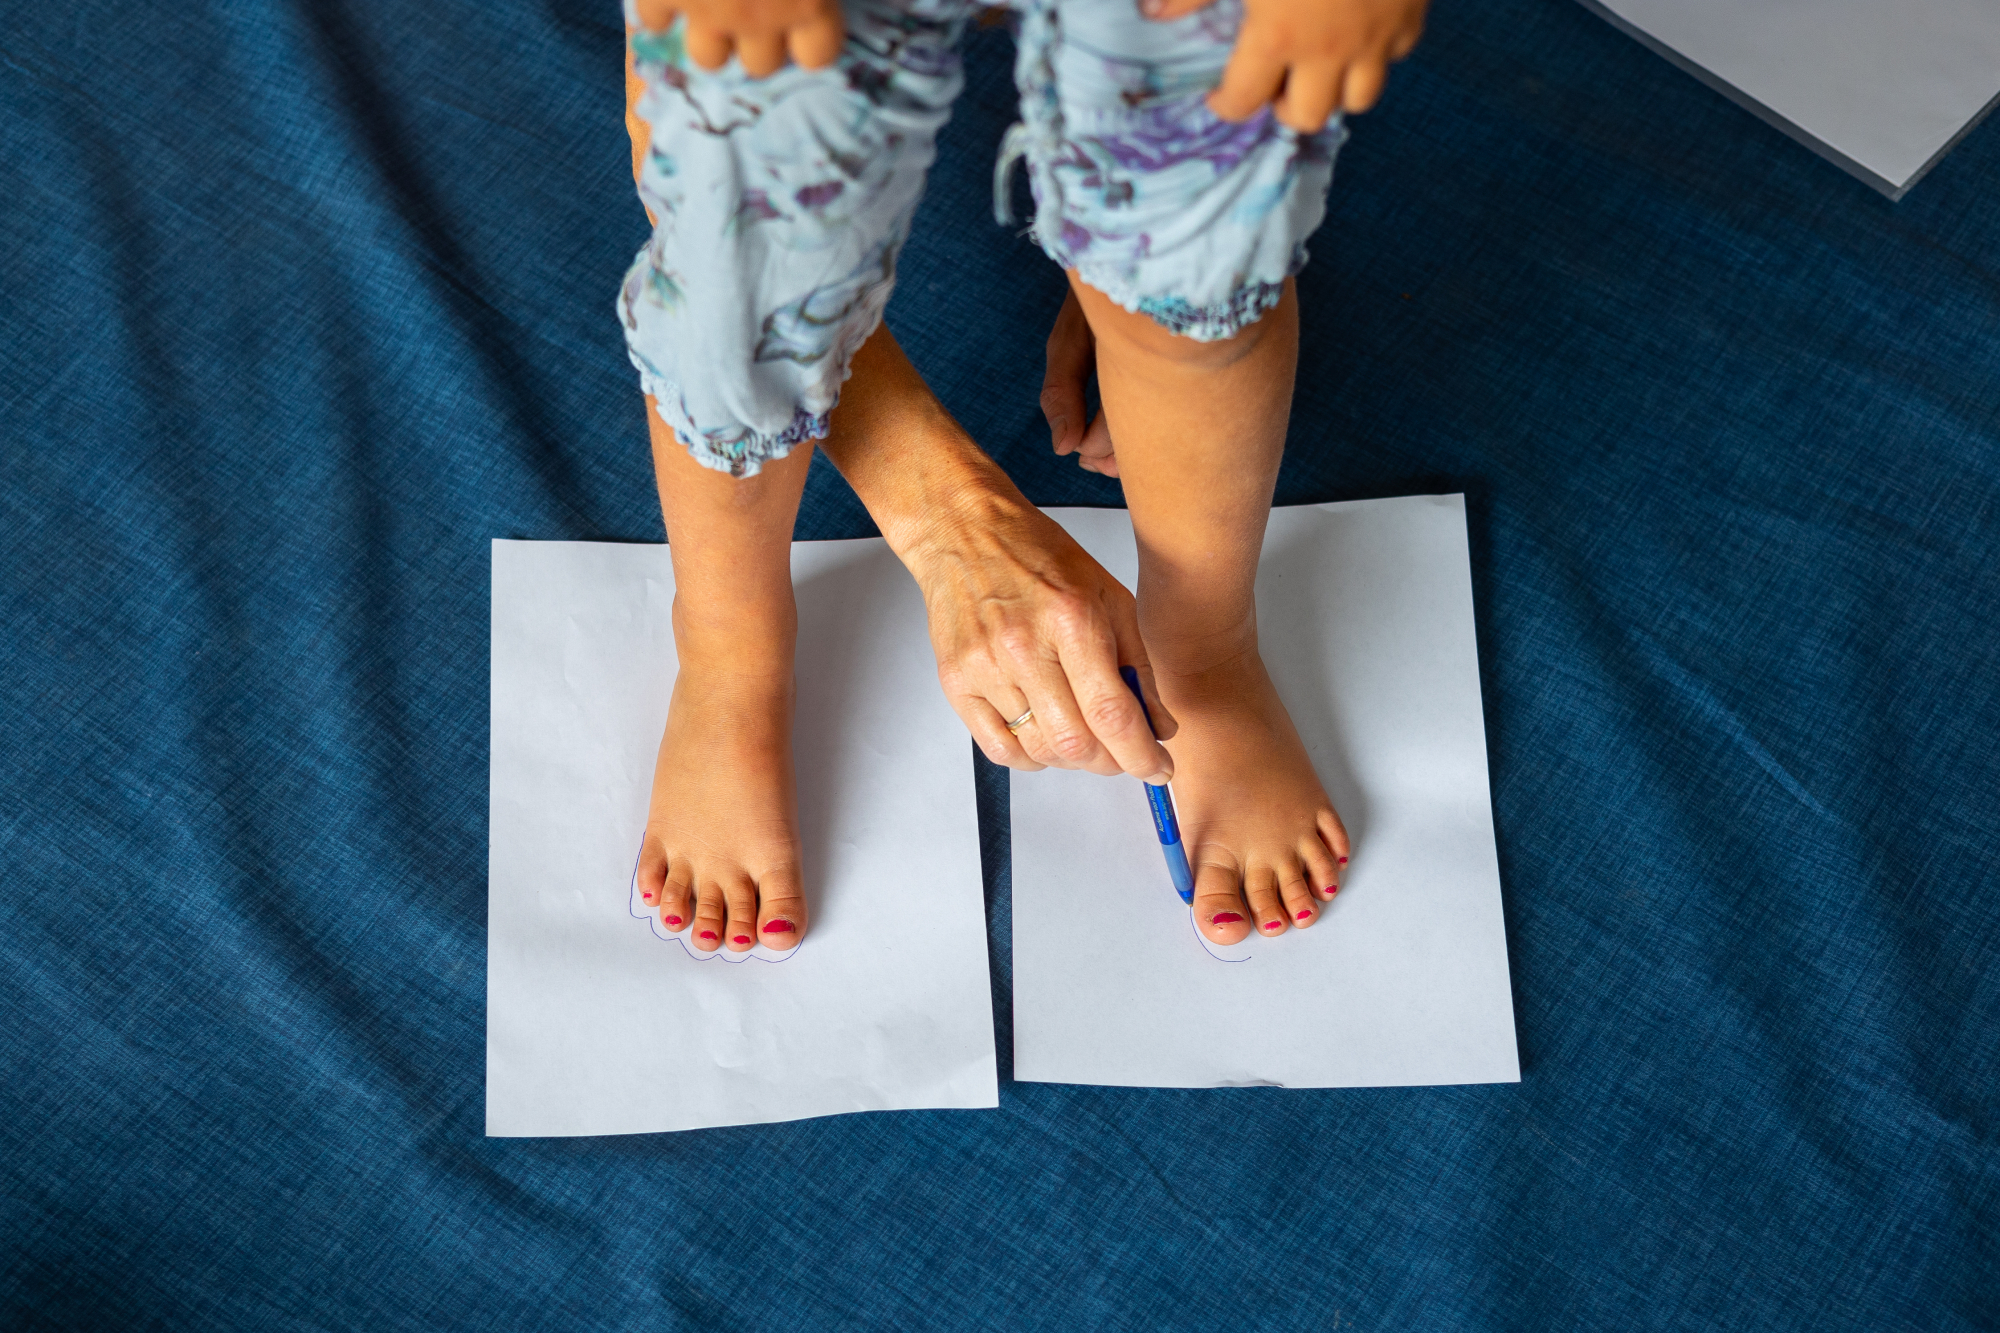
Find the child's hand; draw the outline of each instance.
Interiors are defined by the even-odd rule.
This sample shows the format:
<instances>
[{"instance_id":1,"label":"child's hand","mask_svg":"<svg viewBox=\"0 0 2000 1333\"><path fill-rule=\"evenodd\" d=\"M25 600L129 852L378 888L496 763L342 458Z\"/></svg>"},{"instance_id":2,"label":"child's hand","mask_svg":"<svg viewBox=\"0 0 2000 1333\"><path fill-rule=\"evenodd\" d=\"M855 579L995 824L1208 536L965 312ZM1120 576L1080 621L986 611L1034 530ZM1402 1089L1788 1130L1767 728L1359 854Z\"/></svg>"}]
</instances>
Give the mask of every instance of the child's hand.
<instances>
[{"instance_id":1,"label":"child's hand","mask_svg":"<svg viewBox=\"0 0 2000 1333\"><path fill-rule=\"evenodd\" d=\"M1420 37L1428 0L1244 0L1245 14L1221 82L1208 99L1209 109L1226 120L1242 121L1272 103L1279 121L1303 133L1321 131L1334 111L1365 112L1380 98L1389 64L1406 56ZM1161 21L1181 18L1206 6L1213 0L1138 0L1145 17Z\"/></svg>"},{"instance_id":2,"label":"child's hand","mask_svg":"<svg viewBox=\"0 0 2000 1333\"><path fill-rule=\"evenodd\" d=\"M679 13L687 18L683 42L689 57L701 68L713 70L727 62L733 50L751 78L763 78L777 71L789 58L805 68L822 68L836 60L844 41L844 25L837 0L636 0L640 25L651 32L665 29Z\"/></svg>"}]
</instances>

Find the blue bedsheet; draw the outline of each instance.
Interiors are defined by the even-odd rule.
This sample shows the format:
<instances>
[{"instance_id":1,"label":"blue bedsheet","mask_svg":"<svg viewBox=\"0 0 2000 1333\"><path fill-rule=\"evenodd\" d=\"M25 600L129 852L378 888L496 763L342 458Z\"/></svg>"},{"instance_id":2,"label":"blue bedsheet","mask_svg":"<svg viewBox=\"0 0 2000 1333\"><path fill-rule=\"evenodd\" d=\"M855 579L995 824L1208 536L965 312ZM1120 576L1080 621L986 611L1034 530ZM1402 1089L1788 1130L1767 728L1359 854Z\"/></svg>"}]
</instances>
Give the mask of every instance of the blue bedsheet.
<instances>
[{"instance_id":1,"label":"blue bedsheet","mask_svg":"<svg viewBox=\"0 0 2000 1333\"><path fill-rule=\"evenodd\" d=\"M2000 126L1980 129L1895 206L1561 0L1439 0L1427 40L1350 144L1303 289L1307 335L1283 502L1461 489L1468 495L1492 775L1524 1075L1520 1086L1337 1092L1112 1090L1009 1082L1004 781L982 774L1003 1086L999 1111L864 1115L745 1129L577 1142L482 1138L489 537L658 540L639 400L610 311L616 278L644 235L621 128L620 29L611 0L180 0L174 5L12 4L0 52L0 1326L57 1329L1971 1329L2000 1327L2000 196ZM1116 487L1050 457L1035 401L1060 275L988 218L987 173L1012 104L1005 33L981 33L890 320L947 403L1043 504L1117 503ZM805 538L871 531L836 475L818 470L799 529Z\"/></svg>"}]
</instances>

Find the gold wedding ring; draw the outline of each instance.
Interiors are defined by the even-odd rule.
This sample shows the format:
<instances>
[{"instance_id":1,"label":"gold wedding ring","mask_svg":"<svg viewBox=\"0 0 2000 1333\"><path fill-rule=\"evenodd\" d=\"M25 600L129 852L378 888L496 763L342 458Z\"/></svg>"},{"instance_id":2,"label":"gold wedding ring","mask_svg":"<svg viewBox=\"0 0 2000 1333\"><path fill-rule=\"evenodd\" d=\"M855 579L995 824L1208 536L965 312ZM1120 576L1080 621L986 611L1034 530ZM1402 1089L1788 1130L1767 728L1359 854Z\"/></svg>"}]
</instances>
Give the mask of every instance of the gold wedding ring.
<instances>
[{"instance_id":1,"label":"gold wedding ring","mask_svg":"<svg viewBox=\"0 0 2000 1333\"><path fill-rule=\"evenodd\" d=\"M1022 713L1017 719L1005 724L1010 734L1018 734L1019 729L1033 719L1033 709L1031 708Z\"/></svg>"}]
</instances>

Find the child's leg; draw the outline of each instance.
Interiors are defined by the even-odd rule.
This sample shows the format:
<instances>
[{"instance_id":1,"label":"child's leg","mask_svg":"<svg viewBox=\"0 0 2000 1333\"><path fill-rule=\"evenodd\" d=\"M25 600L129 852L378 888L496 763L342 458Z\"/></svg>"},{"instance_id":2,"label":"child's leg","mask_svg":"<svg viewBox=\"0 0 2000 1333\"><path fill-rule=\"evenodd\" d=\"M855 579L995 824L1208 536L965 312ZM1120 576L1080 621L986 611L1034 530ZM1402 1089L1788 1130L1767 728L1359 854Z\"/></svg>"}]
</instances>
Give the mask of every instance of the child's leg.
<instances>
[{"instance_id":1,"label":"child's leg","mask_svg":"<svg viewBox=\"0 0 2000 1333\"><path fill-rule=\"evenodd\" d=\"M932 20L904 15L901 0L854 0L849 19L857 34L835 70L790 70L753 82L735 65L711 73L690 65L678 29L629 35L625 89L635 177L656 230L628 274L618 303L632 358L648 391L647 420L677 586L674 613L679 672L658 759L638 875L640 889L670 930L687 929L697 950L790 947L806 930L791 751L796 613L788 565L793 524L817 434L823 434L850 357L877 322L936 134L961 83L950 47L958 19L948 2Z\"/></svg>"},{"instance_id":2,"label":"child's leg","mask_svg":"<svg viewBox=\"0 0 2000 1333\"><path fill-rule=\"evenodd\" d=\"M1162 697L1181 724L1172 742L1176 801L1196 874L1195 919L1210 938L1223 943L1312 924L1332 892L1349 849L1346 833L1260 660L1256 633L1254 580L1285 436L1297 354L1298 306L1289 282L1278 305L1230 340L1203 343L1168 332L1152 319L1123 309L1071 274L1073 287L1096 337L1099 384L1139 548L1139 620Z\"/></svg>"},{"instance_id":3,"label":"child's leg","mask_svg":"<svg viewBox=\"0 0 2000 1333\"><path fill-rule=\"evenodd\" d=\"M796 615L789 565L793 525L812 453L808 447L766 464L757 475L740 479L699 465L648 405L654 460L675 575L674 629L679 671L658 758L639 870L640 889L671 931L691 921L690 943L699 950L747 950L759 938L774 949L790 948L806 930L791 753Z\"/></svg>"}]
</instances>

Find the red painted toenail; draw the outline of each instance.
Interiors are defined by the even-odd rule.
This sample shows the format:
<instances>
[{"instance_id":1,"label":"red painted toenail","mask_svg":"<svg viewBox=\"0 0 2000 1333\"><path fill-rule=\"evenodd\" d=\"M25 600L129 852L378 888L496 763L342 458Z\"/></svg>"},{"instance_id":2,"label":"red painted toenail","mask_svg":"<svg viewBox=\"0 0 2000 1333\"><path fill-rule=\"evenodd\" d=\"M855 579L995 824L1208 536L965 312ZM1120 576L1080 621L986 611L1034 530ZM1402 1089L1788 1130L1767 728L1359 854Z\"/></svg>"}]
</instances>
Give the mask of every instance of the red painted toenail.
<instances>
[{"instance_id":1,"label":"red painted toenail","mask_svg":"<svg viewBox=\"0 0 2000 1333\"><path fill-rule=\"evenodd\" d=\"M767 923L762 928L763 933L789 933L794 929L793 924L786 920L778 919Z\"/></svg>"},{"instance_id":2,"label":"red painted toenail","mask_svg":"<svg viewBox=\"0 0 2000 1333\"><path fill-rule=\"evenodd\" d=\"M747 944L752 942L751 937L744 935L738 935L733 938L733 942Z\"/></svg>"},{"instance_id":3,"label":"red painted toenail","mask_svg":"<svg viewBox=\"0 0 2000 1333\"><path fill-rule=\"evenodd\" d=\"M1237 922L1243 920L1242 916L1232 912L1221 912L1212 917L1212 922L1218 925Z\"/></svg>"},{"instance_id":4,"label":"red painted toenail","mask_svg":"<svg viewBox=\"0 0 2000 1333\"><path fill-rule=\"evenodd\" d=\"M682 919L677 916L668 915L664 918L666 923L671 926L678 926L682 924Z\"/></svg>"},{"instance_id":5,"label":"red painted toenail","mask_svg":"<svg viewBox=\"0 0 2000 1333\"><path fill-rule=\"evenodd\" d=\"M1275 922L1266 923L1264 927L1267 930L1274 930L1282 928L1283 924L1281 921L1273 921Z\"/></svg>"},{"instance_id":6,"label":"red painted toenail","mask_svg":"<svg viewBox=\"0 0 2000 1333\"><path fill-rule=\"evenodd\" d=\"M710 940L714 940L718 938L717 934L712 931L704 931L700 933L700 938Z\"/></svg>"},{"instance_id":7,"label":"red painted toenail","mask_svg":"<svg viewBox=\"0 0 2000 1333\"><path fill-rule=\"evenodd\" d=\"M643 895L645 900L651 902L654 897L654 893L648 892Z\"/></svg>"},{"instance_id":8,"label":"red painted toenail","mask_svg":"<svg viewBox=\"0 0 2000 1333\"><path fill-rule=\"evenodd\" d=\"M1309 919L1313 914L1311 909L1301 909L1296 915L1296 919L1301 920Z\"/></svg>"},{"instance_id":9,"label":"red painted toenail","mask_svg":"<svg viewBox=\"0 0 2000 1333\"><path fill-rule=\"evenodd\" d=\"M1339 864L1347 864L1349 857L1343 856L1338 858Z\"/></svg>"}]
</instances>

